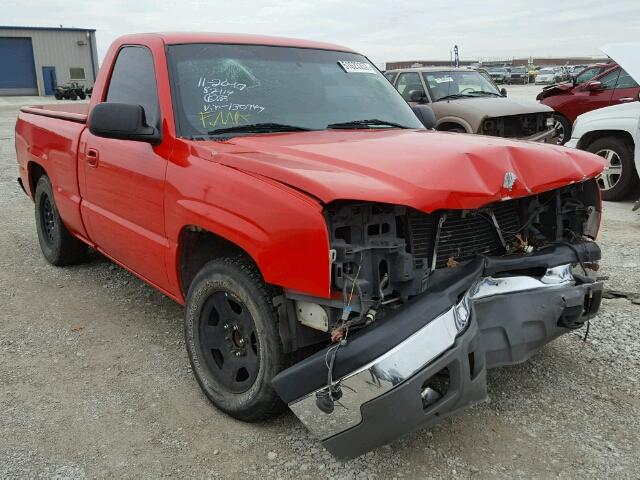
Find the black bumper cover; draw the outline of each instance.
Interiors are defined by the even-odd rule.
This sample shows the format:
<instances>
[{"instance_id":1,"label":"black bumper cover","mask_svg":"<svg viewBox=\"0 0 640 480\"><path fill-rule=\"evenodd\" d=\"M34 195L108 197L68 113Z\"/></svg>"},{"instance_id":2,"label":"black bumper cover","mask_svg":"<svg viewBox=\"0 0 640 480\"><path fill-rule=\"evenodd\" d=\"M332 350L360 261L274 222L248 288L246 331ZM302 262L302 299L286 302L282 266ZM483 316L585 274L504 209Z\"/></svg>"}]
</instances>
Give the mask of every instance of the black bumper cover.
<instances>
[{"instance_id":1,"label":"black bumper cover","mask_svg":"<svg viewBox=\"0 0 640 480\"><path fill-rule=\"evenodd\" d=\"M594 316L597 311L602 293L602 283L586 283L581 285L562 287L540 291L527 291L482 299L475 302L471 323L465 333L458 337L453 347L410 379L387 393L363 405L361 409L362 422L356 426L323 441L323 446L338 458L353 458L415 430L432 425L474 404L487 399L486 369L524 362L544 345L570 330L560 325L565 315L569 315L575 322L575 311L579 308L582 323ZM448 388L441 399L426 408L423 407L421 393L427 381L447 368L449 380Z\"/></svg>"},{"instance_id":2,"label":"black bumper cover","mask_svg":"<svg viewBox=\"0 0 640 480\"><path fill-rule=\"evenodd\" d=\"M323 445L335 456L341 458L355 457L419 428L431 425L486 398L486 369L524 362L543 345L572 329L579 327L597 312L602 294L602 284L583 279L583 284L539 290L524 291L474 300L472 320L466 331L458 337L452 347L408 380L386 393L361 406L362 421L357 425L323 441ZM491 257L478 258L454 269L444 269L431 276L429 290L396 313L351 337L348 347L337 352L333 378L339 378L374 360L416 332L453 305L481 276L575 263L577 253L581 262L592 262L600 259L600 250L594 242L572 248L562 245L551 247L531 255L505 258ZM273 386L284 401L290 403L326 385L325 349L287 369L274 378ZM446 368L450 379L447 391L440 400L425 409L420 395L426 381Z\"/></svg>"}]
</instances>

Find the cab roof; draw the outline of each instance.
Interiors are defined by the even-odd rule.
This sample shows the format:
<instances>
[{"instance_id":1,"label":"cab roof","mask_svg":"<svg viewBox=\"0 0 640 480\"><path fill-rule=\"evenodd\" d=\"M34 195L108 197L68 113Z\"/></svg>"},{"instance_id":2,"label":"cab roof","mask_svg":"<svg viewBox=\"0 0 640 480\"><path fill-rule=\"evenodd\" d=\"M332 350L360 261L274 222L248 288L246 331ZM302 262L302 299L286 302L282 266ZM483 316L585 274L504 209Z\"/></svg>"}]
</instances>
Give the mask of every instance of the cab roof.
<instances>
[{"instance_id":1,"label":"cab roof","mask_svg":"<svg viewBox=\"0 0 640 480\"><path fill-rule=\"evenodd\" d=\"M307 48L348 52L352 53L356 53L354 50L340 45L322 42L282 37L247 34L231 33L199 32L158 32L156 33L147 33L128 35L119 38L118 40L124 42L133 42L140 41L149 36L160 37L165 44L211 43L280 46L299 48Z\"/></svg>"}]
</instances>

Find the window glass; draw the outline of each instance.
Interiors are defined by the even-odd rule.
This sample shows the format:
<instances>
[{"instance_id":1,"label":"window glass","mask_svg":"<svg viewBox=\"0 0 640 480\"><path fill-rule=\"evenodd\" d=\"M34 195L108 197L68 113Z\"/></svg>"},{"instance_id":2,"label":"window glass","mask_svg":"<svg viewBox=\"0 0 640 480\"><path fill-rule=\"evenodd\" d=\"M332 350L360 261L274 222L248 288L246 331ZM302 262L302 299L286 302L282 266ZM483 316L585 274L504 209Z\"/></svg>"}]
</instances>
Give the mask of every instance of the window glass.
<instances>
[{"instance_id":1,"label":"window glass","mask_svg":"<svg viewBox=\"0 0 640 480\"><path fill-rule=\"evenodd\" d=\"M171 75L174 103L180 135L191 138L214 135L216 131L245 125L273 123L314 130L323 130L334 124L372 119L388 121L412 128L421 128L421 124L411 109L385 77L363 56L355 53L301 48L257 45L191 44L168 46L168 58Z\"/></svg>"},{"instance_id":2,"label":"window glass","mask_svg":"<svg viewBox=\"0 0 640 480\"><path fill-rule=\"evenodd\" d=\"M124 47L119 53L116 60L109 85L106 102L140 105L144 108L147 124L153 126L157 126L159 119L159 106L155 72L151 51L144 47Z\"/></svg>"},{"instance_id":3,"label":"window glass","mask_svg":"<svg viewBox=\"0 0 640 480\"><path fill-rule=\"evenodd\" d=\"M389 72L384 74L384 75L392 84L394 80L397 74L398 73L392 72Z\"/></svg>"},{"instance_id":4,"label":"window glass","mask_svg":"<svg viewBox=\"0 0 640 480\"><path fill-rule=\"evenodd\" d=\"M586 82L590 80L602 71L600 67L590 67L592 68L588 68L580 73L576 78L576 82L578 83L582 83Z\"/></svg>"},{"instance_id":5,"label":"window glass","mask_svg":"<svg viewBox=\"0 0 640 480\"><path fill-rule=\"evenodd\" d=\"M616 87L617 89L628 88L636 88L639 86L637 82L624 70L622 70L619 75Z\"/></svg>"},{"instance_id":6,"label":"window glass","mask_svg":"<svg viewBox=\"0 0 640 480\"><path fill-rule=\"evenodd\" d=\"M419 74L415 72L408 72L406 73L402 73L399 75L396 87L398 91L407 102L411 101L410 97L413 91L418 91L425 95L423 86L422 85Z\"/></svg>"},{"instance_id":7,"label":"window glass","mask_svg":"<svg viewBox=\"0 0 640 480\"><path fill-rule=\"evenodd\" d=\"M70 68L70 79L73 80L85 80L85 73L84 68L80 67L74 67Z\"/></svg>"},{"instance_id":8,"label":"window glass","mask_svg":"<svg viewBox=\"0 0 640 480\"><path fill-rule=\"evenodd\" d=\"M600 81L604 89L611 89L615 88L620 72L619 68L605 75L597 81Z\"/></svg>"}]
</instances>

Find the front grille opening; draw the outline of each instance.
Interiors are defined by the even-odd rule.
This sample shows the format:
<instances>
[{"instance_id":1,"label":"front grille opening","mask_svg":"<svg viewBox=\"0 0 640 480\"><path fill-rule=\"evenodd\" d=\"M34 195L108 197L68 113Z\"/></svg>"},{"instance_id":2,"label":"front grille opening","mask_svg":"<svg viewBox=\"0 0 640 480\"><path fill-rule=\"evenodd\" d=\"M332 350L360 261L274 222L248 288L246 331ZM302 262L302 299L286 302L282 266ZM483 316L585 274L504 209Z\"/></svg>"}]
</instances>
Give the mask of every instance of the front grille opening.
<instances>
[{"instance_id":1,"label":"front grille opening","mask_svg":"<svg viewBox=\"0 0 640 480\"><path fill-rule=\"evenodd\" d=\"M445 397L448 391L450 382L450 374L448 368L445 368L441 370L424 382L421 389L421 394L423 409L427 409L438 403L441 399Z\"/></svg>"}]
</instances>

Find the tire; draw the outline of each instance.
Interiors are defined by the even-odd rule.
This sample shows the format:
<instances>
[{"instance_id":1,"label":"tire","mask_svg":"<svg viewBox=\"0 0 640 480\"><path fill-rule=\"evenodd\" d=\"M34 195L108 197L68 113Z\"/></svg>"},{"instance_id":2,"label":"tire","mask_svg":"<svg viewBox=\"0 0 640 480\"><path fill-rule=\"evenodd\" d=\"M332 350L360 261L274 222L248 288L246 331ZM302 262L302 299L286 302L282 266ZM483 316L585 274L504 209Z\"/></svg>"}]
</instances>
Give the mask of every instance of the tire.
<instances>
[{"instance_id":1,"label":"tire","mask_svg":"<svg viewBox=\"0 0 640 480\"><path fill-rule=\"evenodd\" d=\"M35 191L35 213L38 238L42 253L49 263L56 266L65 266L79 263L84 259L88 250L87 245L71 235L62 221L55 203L51 184L49 178L43 175L38 181Z\"/></svg>"},{"instance_id":2,"label":"tire","mask_svg":"<svg viewBox=\"0 0 640 480\"><path fill-rule=\"evenodd\" d=\"M558 114L554 114L555 124L557 134L558 132L557 141L557 145L564 145L571 137L572 126L566 117L562 115Z\"/></svg>"},{"instance_id":3,"label":"tire","mask_svg":"<svg viewBox=\"0 0 640 480\"><path fill-rule=\"evenodd\" d=\"M244 256L212 260L206 264L196 276L189 289L185 317L185 341L190 362L197 381L208 399L219 409L237 419L245 421L259 421L280 413L286 407L271 386L271 379L287 365L281 342L278 327L278 315L272 301L275 293L264 282L256 266Z\"/></svg>"},{"instance_id":4,"label":"tire","mask_svg":"<svg viewBox=\"0 0 640 480\"><path fill-rule=\"evenodd\" d=\"M62 94L56 92L54 95L55 99L59 100L63 99L63 98Z\"/></svg>"},{"instance_id":5,"label":"tire","mask_svg":"<svg viewBox=\"0 0 640 480\"><path fill-rule=\"evenodd\" d=\"M85 100L86 98L86 97L85 93L79 93L78 96L80 100Z\"/></svg>"},{"instance_id":6,"label":"tire","mask_svg":"<svg viewBox=\"0 0 640 480\"><path fill-rule=\"evenodd\" d=\"M597 179L599 185L601 190L603 199L609 201L615 201L627 199L634 191L640 183L634 162L633 152L629 145L623 140L617 137L604 137L594 141L588 146L586 150L592 153L599 155L607 160L607 165L604 171Z\"/></svg>"},{"instance_id":7,"label":"tire","mask_svg":"<svg viewBox=\"0 0 640 480\"><path fill-rule=\"evenodd\" d=\"M72 92L69 94L69 98L74 101L77 100L77 96L76 92Z\"/></svg>"}]
</instances>

